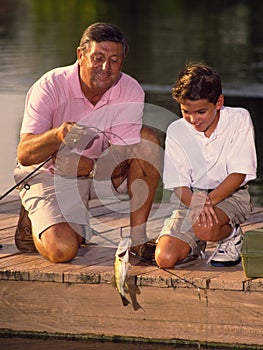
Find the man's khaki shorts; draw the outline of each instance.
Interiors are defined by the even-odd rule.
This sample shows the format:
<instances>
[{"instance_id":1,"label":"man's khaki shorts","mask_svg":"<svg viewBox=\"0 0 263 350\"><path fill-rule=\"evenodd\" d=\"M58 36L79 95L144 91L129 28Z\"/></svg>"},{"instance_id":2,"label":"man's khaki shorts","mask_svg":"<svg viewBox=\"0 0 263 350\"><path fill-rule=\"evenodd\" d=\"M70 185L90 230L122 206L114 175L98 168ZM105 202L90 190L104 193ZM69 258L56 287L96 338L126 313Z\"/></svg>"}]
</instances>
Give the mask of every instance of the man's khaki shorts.
<instances>
[{"instance_id":1,"label":"man's khaki shorts","mask_svg":"<svg viewBox=\"0 0 263 350\"><path fill-rule=\"evenodd\" d=\"M127 181L124 181L117 190L114 188L110 179L99 181L83 177L65 177L57 176L45 171L39 171L31 177L26 182L29 188L26 190L23 184L19 187L22 204L27 211L33 227L33 234L39 238L41 233L49 227L57 223L66 222L72 225L77 232L88 240L91 238L91 231L89 225L89 200L99 198L103 205L107 203L107 199L113 196L117 198L119 194L127 192ZM15 178L17 183L22 180L30 171L28 170L17 168L14 173Z\"/></svg>"},{"instance_id":2,"label":"man's khaki shorts","mask_svg":"<svg viewBox=\"0 0 263 350\"><path fill-rule=\"evenodd\" d=\"M187 215L190 209L182 204L178 204L178 209L173 211L171 217L165 220L164 225L157 240L161 237L165 235L170 235L179 239L187 243L191 248L194 252L197 246L196 243L199 239L195 235L192 229L192 226L190 222L187 218ZM236 224L240 224L246 221L250 215L253 209L253 206L250 195L248 191L248 186L245 186L245 188L240 189L235 192L230 196L215 206L224 211L229 218L229 223L233 228Z\"/></svg>"}]
</instances>

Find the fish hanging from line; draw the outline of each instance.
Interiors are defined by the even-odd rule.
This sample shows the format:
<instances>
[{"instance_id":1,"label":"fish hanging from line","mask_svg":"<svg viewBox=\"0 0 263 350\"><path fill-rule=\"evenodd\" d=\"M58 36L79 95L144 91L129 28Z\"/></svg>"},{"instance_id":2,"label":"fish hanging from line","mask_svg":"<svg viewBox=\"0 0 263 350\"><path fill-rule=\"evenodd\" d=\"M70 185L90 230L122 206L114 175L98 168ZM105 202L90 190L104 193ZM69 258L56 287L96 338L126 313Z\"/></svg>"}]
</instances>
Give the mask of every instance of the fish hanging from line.
<instances>
[{"instance_id":1,"label":"fish hanging from line","mask_svg":"<svg viewBox=\"0 0 263 350\"><path fill-rule=\"evenodd\" d=\"M125 295L126 281L127 272L129 267L129 253L131 245L131 239L128 237L124 237L126 238L122 238L120 242L116 251L115 257L114 268L114 279L115 285L119 294L120 294L123 305L126 306L130 303L126 297Z\"/></svg>"}]
</instances>

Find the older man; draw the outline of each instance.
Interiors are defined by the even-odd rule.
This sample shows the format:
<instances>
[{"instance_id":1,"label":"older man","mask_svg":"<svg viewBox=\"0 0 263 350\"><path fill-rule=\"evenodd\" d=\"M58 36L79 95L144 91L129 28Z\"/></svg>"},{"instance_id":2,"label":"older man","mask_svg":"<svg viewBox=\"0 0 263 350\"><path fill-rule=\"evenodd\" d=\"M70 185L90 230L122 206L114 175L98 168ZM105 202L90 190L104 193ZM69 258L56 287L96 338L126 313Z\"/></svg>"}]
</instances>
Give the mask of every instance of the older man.
<instances>
[{"instance_id":1,"label":"older man","mask_svg":"<svg viewBox=\"0 0 263 350\"><path fill-rule=\"evenodd\" d=\"M20 189L22 205L16 236L17 247L22 251L33 249L27 243L33 235L34 244L38 252L53 263L71 261L76 255L83 238L89 236L88 215L88 202L90 198L98 197L102 199L104 190L109 195L116 195L126 190L130 197L130 221L133 250L142 256L147 245L146 224L159 178L159 140L151 129L142 126L142 120L144 100L144 92L136 80L121 71L128 49L127 41L119 29L111 24L103 23L95 23L84 31L77 52L77 60L73 65L57 68L45 74L32 86L27 95L19 145L17 152L18 166L15 170L15 178L19 181L45 160L50 160L27 181L27 185Z\"/></svg>"}]
</instances>

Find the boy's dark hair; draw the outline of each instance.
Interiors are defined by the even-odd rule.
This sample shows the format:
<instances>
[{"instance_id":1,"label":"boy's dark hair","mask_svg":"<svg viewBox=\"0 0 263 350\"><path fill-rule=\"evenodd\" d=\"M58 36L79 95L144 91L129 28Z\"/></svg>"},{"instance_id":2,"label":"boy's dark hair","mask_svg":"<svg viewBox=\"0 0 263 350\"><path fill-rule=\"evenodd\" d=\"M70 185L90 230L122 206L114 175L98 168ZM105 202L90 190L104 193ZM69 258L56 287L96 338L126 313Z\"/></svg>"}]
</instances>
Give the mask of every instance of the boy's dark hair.
<instances>
[{"instance_id":1,"label":"boy's dark hair","mask_svg":"<svg viewBox=\"0 0 263 350\"><path fill-rule=\"evenodd\" d=\"M84 51L89 48L90 43L93 42L99 43L100 42L106 41L110 41L122 44L124 57L126 57L128 52L128 44L126 39L122 33L117 27L112 24L108 23L99 23L99 22L93 24L86 28L82 35L80 42L80 48Z\"/></svg>"},{"instance_id":2,"label":"boy's dark hair","mask_svg":"<svg viewBox=\"0 0 263 350\"><path fill-rule=\"evenodd\" d=\"M220 76L218 74L214 69L208 66L203 64L196 63L189 65L180 73L176 82L172 90L172 97L179 103L183 100L187 99L195 101L195 100L206 99L210 102L216 104L220 95L222 94L222 88Z\"/></svg>"}]
</instances>

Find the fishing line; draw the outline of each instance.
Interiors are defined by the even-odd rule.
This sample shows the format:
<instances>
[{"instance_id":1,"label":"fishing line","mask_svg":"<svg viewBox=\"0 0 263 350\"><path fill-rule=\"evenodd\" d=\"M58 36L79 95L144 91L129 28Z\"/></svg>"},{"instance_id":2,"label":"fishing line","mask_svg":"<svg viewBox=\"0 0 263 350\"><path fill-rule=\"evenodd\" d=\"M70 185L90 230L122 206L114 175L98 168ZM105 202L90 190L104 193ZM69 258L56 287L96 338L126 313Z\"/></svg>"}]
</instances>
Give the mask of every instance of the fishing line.
<instances>
[{"instance_id":1,"label":"fishing line","mask_svg":"<svg viewBox=\"0 0 263 350\"><path fill-rule=\"evenodd\" d=\"M24 183L24 187L26 190L30 190L30 186L27 182L26 184L25 181L32 177L34 174L48 162L52 159L53 155L51 155L43 162L38 166L30 173L27 175L21 180L9 189L2 195L0 196L0 200L1 200L14 190L18 188L20 185ZM125 146L129 146L129 144L119 135L111 131L103 131L96 127L91 127L83 126L87 129L91 129L96 130L98 134L103 134L105 137L109 145L109 147L113 145L112 144L110 138L106 135L109 134L119 138L125 145ZM114 160L118 165L118 160L116 156L115 157L112 151L112 155ZM145 177L145 175L146 175L139 161L138 162L139 166L143 172ZM63 145L60 149L61 150L67 145ZM135 156L136 158L136 153Z\"/></svg>"},{"instance_id":2,"label":"fishing line","mask_svg":"<svg viewBox=\"0 0 263 350\"><path fill-rule=\"evenodd\" d=\"M166 272L180 280L185 283L190 285L195 288L198 292L201 290L203 290L206 294L206 287L202 287L198 286L193 282L189 280L186 278L180 276L174 272L165 268L158 268ZM132 251L129 252L129 253L140 260L146 263L147 265L153 267L158 265L156 265L152 264L149 260L143 257ZM100 233L97 231L93 229L91 229L93 234L107 241L116 247L118 246L115 242L110 239L105 237ZM122 239L122 226L120 229L120 235Z\"/></svg>"},{"instance_id":3,"label":"fishing line","mask_svg":"<svg viewBox=\"0 0 263 350\"><path fill-rule=\"evenodd\" d=\"M1 200L14 190L19 187L23 182L24 184L24 188L29 191L30 185L24 181L28 180L31 177L41 168L48 162L52 159L53 155L52 155L49 157L32 171L31 173L26 176L7 191L2 195L0 196L0 200ZM129 145L121 136L111 131L104 131L96 127L90 127L84 126L85 128L90 129L96 130L98 134L103 134L105 137L109 145L109 147L112 146L111 140L107 134L110 134L118 138L127 146ZM202 289L203 291L207 289L203 287L198 287L195 283L187 279L182 277L171 271L164 268L161 269L165 271L174 276L180 280L191 285L198 290ZM107 238L97 231L92 229L93 234L100 237L106 241L117 247L119 245ZM136 253L131 251L130 250L130 254L144 262L149 266L155 266L148 261L148 259L144 258ZM140 163L136 154L135 153L135 158L138 162L139 166L144 174L146 175ZM117 157L115 157L113 151L112 154L114 160L118 165L118 161ZM63 146L60 150L66 146L67 145L63 145ZM121 231L122 233L122 226Z\"/></svg>"}]
</instances>

